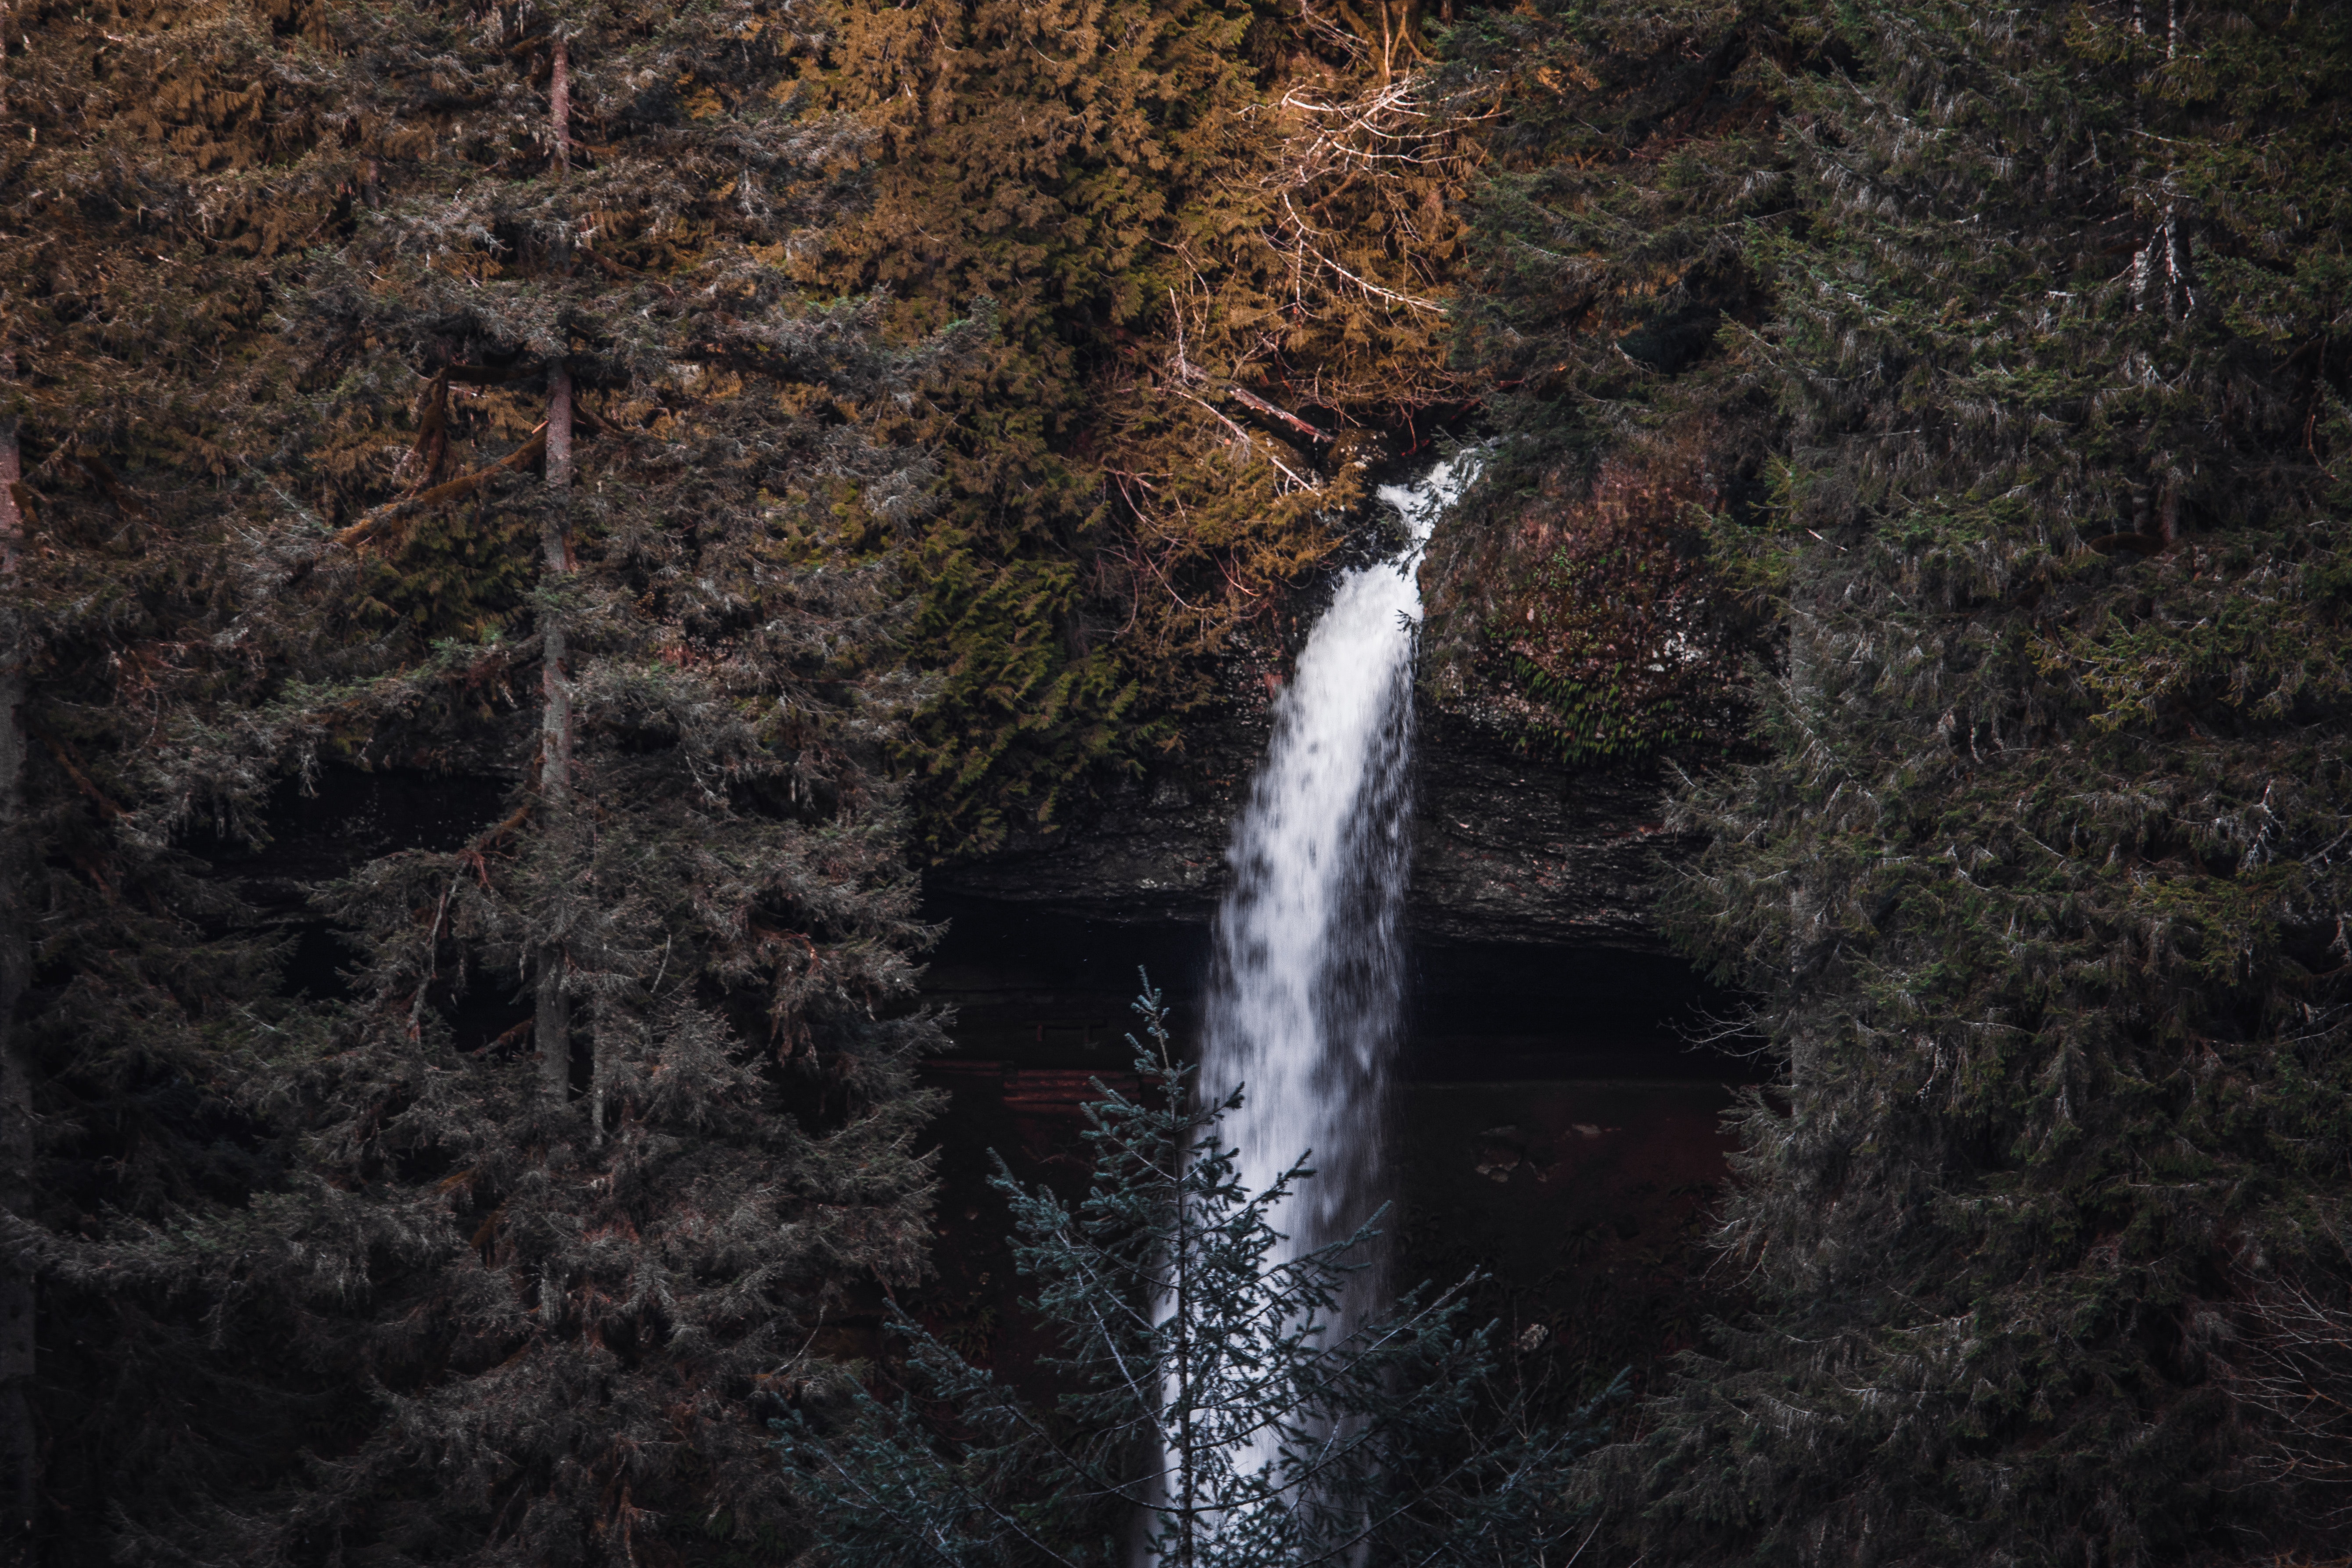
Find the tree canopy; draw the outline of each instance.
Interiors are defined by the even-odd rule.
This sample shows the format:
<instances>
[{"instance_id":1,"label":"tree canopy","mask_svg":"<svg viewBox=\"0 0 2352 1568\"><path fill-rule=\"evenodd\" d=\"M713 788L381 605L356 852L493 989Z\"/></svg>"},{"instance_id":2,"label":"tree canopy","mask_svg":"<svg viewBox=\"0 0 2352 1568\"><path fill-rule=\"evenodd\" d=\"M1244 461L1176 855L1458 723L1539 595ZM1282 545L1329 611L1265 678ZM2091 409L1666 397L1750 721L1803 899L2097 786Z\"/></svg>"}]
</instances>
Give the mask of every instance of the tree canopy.
<instances>
[{"instance_id":1,"label":"tree canopy","mask_svg":"<svg viewBox=\"0 0 2352 1568\"><path fill-rule=\"evenodd\" d=\"M1486 25L1524 67L1564 79L1556 115L1538 99L1526 134L1552 140L1483 198L1486 304L1465 340L1485 363L1529 377L1507 450L1540 488L1485 500L1517 532L1468 534L1489 556L1619 550L1625 494L1671 452L1706 568L1634 568L1637 582L1696 583L1714 615L1738 610L1754 656L1748 758L1695 778L1679 810L1699 856L1671 903L1689 946L1752 993L1779 1075L1748 1104L1720 1241L1763 1303L1722 1331L1590 1481L1654 1561L2147 1561L2334 1538L2314 1484L2334 1471L2294 1405L2333 1384L2281 1370L2345 1299L2341 879L2346 627L2339 597L2345 426L2344 130L2352 43L2337 13L2306 7L1998 9L1891 0L1858 6L1543 7ZM1528 570L1531 633L1491 580L1461 579L1466 669L1488 637L1540 672L1544 626L1572 652L1601 610L1584 600L1545 620L1557 577Z\"/></svg>"},{"instance_id":2,"label":"tree canopy","mask_svg":"<svg viewBox=\"0 0 2352 1568\"><path fill-rule=\"evenodd\" d=\"M818 1528L763 1427L780 1396L1100 1545L1128 1470L1069 1509L1041 1471L990 1491L1037 1443L1102 1467L1143 1407L1015 1415L976 1371L925 1352L969 1429L859 1402L884 1293L921 1278L931 1216L915 1064L950 1028L917 1005L919 867L1059 828L1118 775L1180 757L1234 657L1277 655L1360 530L1381 468L1443 432L1488 443L1479 481L1431 544L1423 682L1475 741L1568 766L1677 778L1676 939L1745 994L1773 1079L1747 1100L1717 1241L1752 1296L1542 1508L1628 1562L2148 1563L2341 1548L2352 1294L2346 1236L2347 450L2352 444L2352 23L2316 5L1979 6L1948 0L1542 0L1487 10L1406 0L694 0L678 6L24 0L0 47L0 1549L88 1563L753 1562L897 1550ZM1035 1268L1158 1236L1034 1204ZM1177 1136L1131 1105L1097 1131L1103 1150ZM1472 1386L1476 1336L1409 1340Z\"/></svg>"}]
</instances>

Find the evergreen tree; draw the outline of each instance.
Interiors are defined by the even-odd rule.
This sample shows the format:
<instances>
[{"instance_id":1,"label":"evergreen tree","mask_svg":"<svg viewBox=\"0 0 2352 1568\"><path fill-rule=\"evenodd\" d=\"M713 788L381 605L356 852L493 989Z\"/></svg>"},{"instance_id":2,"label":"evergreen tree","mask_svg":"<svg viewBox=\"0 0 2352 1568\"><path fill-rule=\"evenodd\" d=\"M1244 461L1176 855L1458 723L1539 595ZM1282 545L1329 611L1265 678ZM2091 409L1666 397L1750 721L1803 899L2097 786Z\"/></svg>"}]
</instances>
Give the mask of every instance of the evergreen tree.
<instances>
[{"instance_id":1,"label":"evergreen tree","mask_svg":"<svg viewBox=\"0 0 2352 1568\"><path fill-rule=\"evenodd\" d=\"M1114 1094L1089 1110L1095 1162L1087 1195L1076 1205L999 1173L1016 1226L1015 1259L1060 1347L1044 1364L1066 1392L1042 1411L902 1315L916 1392L887 1406L853 1381L802 1376L802 1410L777 1426L820 1543L842 1568L1131 1562L1138 1533L1157 1562L1199 1568L1347 1563L1535 1562L1582 1522L1564 1500L1567 1461L1590 1439L1600 1408L1590 1405L1559 1430L1530 1428L1496 1364L1492 1327L1464 1333L1460 1289L1418 1300L1353 1328L1337 1321L1341 1288L1375 1233L1276 1262L1281 1202L1312 1173L1303 1160L1262 1193L1244 1189L1217 1129L1242 1099L1196 1106L1190 1068L1174 1056L1160 996L1148 985L1136 1004L1151 1044L1134 1047L1141 1100Z\"/></svg>"},{"instance_id":2,"label":"evergreen tree","mask_svg":"<svg viewBox=\"0 0 2352 1568\"><path fill-rule=\"evenodd\" d=\"M788 1529L750 1401L761 1377L883 1280L919 1273L929 1177L911 1141L933 1106L910 1076L940 1026L906 1005L923 945L887 754L919 688L896 661L908 615L895 552L925 466L865 436L874 405L908 396L943 348L884 353L865 307L807 303L777 267L803 224L826 216L791 191L844 142L793 110L778 62L795 44L780 10L749 0L646 14L618 8L389 6L339 15L335 53L316 62L358 163L348 235L309 258L289 331L303 349L304 403L274 476L291 510L274 542L273 636L306 657L255 724L304 776L325 765L470 775L509 795L457 843L415 846L367 864L320 899L356 953L350 1000L256 1042L246 1102L300 1133L298 1174L252 1203L241 1235L148 1233L149 1255L199 1254L219 1318L285 1346L278 1375L343 1393L343 1408L312 1428L310 1470L145 1531L131 1550L177 1563L675 1561L694 1539L756 1555Z\"/></svg>"},{"instance_id":3,"label":"evergreen tree","mask_svg":"<svg viewBox=\"0 0 2352 1568\"><path fill-rule=\"evenodd\" d=\"M1793 219L1780 137L1781 75L1807 57L1774 4L1598 5L1547 2L1470 16L1448 38L1451 91L1497 105L1482 139L1493 156L1467 200L1469 264L1453 324L1456 362L1478 381L1494 438L1480 479L1433 540L1425 574L1424 679L1444 708L1518 751L1580 766L1622 766L1668 752L1702 758L1738 736L1738 685L1752 621L1709 560L1708 518L1752 510L1780 422L1750 335L1770 305L1771 268L1758 241Z\"/></svg>"},{"instance_id":4,"label":"evergreen tree","mask_svg":"<svg viewBox=\"0 0 2352 1568\"><path fill-rule=\"evenodd\" d=\"M1363 500L1371 433L1466 395L1444 363L1444 301L1461 246L1449 205L1476 158L1468 129L1409 67L1429 52L1428 19L1414 0L1323 8L1207 0L1059 0L1027 5L940 0L883 8L827 1L799 79L874 137L871 205L794 257L800 273L829 289L890 291L894 333L924 334L982 293L1001 304L1003 335L907 415L905 436L938 445L945 491L920 557L923 658L944 678L916 733L927 786L925 842L936 856L998 847L1009 833L1051 831L1109 770L1181 745L1175 721L1209 700L1231 636L1280 637L1287 593L1339 549Z\"/></svg>"},{"instance_id":5,"label":"evergreen tree","mask_svg":"<svg viewBox=\"0 0 2352 1568\"><path fill-rule=\"evenodd\" d=\"M241 715L260 697L268 651L249 617L247 531L276 507L264 480L289 378L272 346L271 313L286 268L342 210L344 174L304 64L322 16L310 5L32 4L6 9L0 150L0 1558L108 1562L122 1521L165 1516L190 1498L247 1483L272 1445L290 1444L302 1406L249 1384L185 1298L189 1259L109 1268L89 1249L128 1226L234 1223L247 1194L277 1175L266 1134L237 1102L228 1059L240 1039L286 1011L272 996L282 940L191 851L203 839L235 847L256 835L268 758L242 734Z\"/></svg>"},{"instance_id":6,"label":"evergreen tree","mask_svg":"<svg viewBox=\"0 0 2352 1568\"><path fill-rule=\"evenodd\" d=\"M2341 1541L2309 1501L2272 1413L2294 1302L2340 1314L2347 1302L2344 955L2347 706L2346 482L2352 33L2336 7L1988 9L1929 0L1877 0L1803 24L1822 68L1786 76L1796 223L1754 232L1749 255L1774 303L1745 347L1788 421L1765 510L1718 528L1728 569L1771 595L1785 647L1759 690L1766 759L1701 785L1683 817L1710 846L1679 897L1685 933L1762 999L1758 1016L1786 1066L1748 1108L1723 1238L1765 1305L1689 1365L1639 1445L1612 1452L1594 1478L1654 1562L2147 1563Z\"/></svg>"}]
</instances>

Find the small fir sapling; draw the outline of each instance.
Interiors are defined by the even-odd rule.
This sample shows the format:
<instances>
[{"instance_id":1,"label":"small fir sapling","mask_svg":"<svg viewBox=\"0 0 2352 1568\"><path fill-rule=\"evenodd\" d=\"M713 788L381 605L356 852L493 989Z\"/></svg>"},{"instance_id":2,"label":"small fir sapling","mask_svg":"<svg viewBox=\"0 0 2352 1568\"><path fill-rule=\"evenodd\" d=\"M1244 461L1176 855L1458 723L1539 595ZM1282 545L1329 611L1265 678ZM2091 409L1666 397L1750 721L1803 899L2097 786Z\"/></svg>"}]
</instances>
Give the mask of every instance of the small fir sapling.
<instances>
[{"instance_id":1,"label":"small fir sapling","mask_svg":"<svg viewBox=\"0 0 2352 1568\"><path fill-rule=\"evenodd\" d=\"M902 1312L894 1324L908 1344L908 1391L889 1404L850 1379L800 1378L800 1406L775 1424L799 1501L830 1562L843 1568L1125 1563L1142 1542L1158 1563L1203 1568L1338 1563L1532 1562L1591 1522L1566 1496L1570 1462L1601 1436L1604 1408L1622 1394L1622 1382L1554 1427L1536 1423L1501 1366L1494 1326L1465 1328L1466 1280L1446 1290L1410 1292L1382 1317L1350 1329L1335 1321L1341 1286L1377 1234L1368 1226L1346 1241L1277 1263L1282 1200L1313 1173L1305 1156L1265 1191L1248 1191L1218 1130L1244 1098L1196 1104L1192 1068L1174 1054L1164 1002L1149 983L1135 1004L1150 1044L1129 1040L1141 1090L1091 1106L1092 1182L1076 1204L1017 1181L1001 1160L993 1183L1012 1205L1015 1260L1058 1347L1043 1364L1064 1392L1041 1409Z\"/></svg>"}]
</instances>

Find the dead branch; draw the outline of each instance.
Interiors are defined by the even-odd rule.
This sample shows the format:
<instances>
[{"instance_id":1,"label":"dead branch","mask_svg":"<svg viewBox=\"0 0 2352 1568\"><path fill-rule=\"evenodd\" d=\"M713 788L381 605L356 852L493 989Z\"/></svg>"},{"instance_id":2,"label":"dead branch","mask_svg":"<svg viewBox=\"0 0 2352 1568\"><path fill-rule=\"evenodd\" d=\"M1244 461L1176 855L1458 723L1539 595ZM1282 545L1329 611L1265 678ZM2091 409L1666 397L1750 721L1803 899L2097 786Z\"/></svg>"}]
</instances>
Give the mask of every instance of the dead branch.
<instances>
[{"instance_id":1,"label":"dead branch","mask_svg":"<svg viewBox=\"0 0 2352 1568\"><path fill-rule=\"evenodd\" d=\"M547 426L542 423L521 446L494 463L378 510L334 536L336 542L349 546L367 542L384 525L414 516L425 510L471 495L500 473L521 468L544 454Z\"/></svg>"}]
</instances>

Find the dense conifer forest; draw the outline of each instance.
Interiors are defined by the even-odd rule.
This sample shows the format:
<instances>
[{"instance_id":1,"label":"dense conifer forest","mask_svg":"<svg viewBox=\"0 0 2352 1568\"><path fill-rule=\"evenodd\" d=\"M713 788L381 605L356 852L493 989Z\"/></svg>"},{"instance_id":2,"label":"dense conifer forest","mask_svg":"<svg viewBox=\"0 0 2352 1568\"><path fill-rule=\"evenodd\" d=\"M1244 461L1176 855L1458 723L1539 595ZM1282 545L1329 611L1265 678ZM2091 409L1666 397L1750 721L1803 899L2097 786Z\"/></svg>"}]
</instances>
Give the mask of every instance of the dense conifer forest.
<instances>
[{"instance_id":1,"label":"dense conifer forest","mask_svg":"<svg viewBox=\"0 0 2352 1568\"><path fill-rule=\"evenodd\" d=\"M2150 1565L2341 1562L2352 1533L2352 12L2312 0L12 0L0 34L0 1560L64 1565L966 1563L979 1549L846 1529L790 1451L917 1385L868 1323L929 1277L942 1223L922 1062L954 1045L955 1018L920 997L932 870L1086 828L1126 782L1187 759L1245 664L1279 664L1331 576L1386 527L1372 491L1405 458L1472 446L1478 469L1423 563L1422 701L1481 745L1581 771L1663 770L1678 849L1657 912L1762 1059L1709 1237L1717 1309L1703 1342L1615 1399L1618 1365L1570 1368L1578 1423L1510 1507L1463 1504L1496 1563ZM987 1562L1124 1562L1100 1497L1057 1493L988 1539ZM1524 1438L1468 1321L1415 1353L1465 1371L1433 1451L1487 1453ZM1443 1526L1417 1524L1361 1561L1453 1561ZM1053 1452L1139 1463L1103 1434L1053 1428Z\"/></svg>"}]
</instances>

